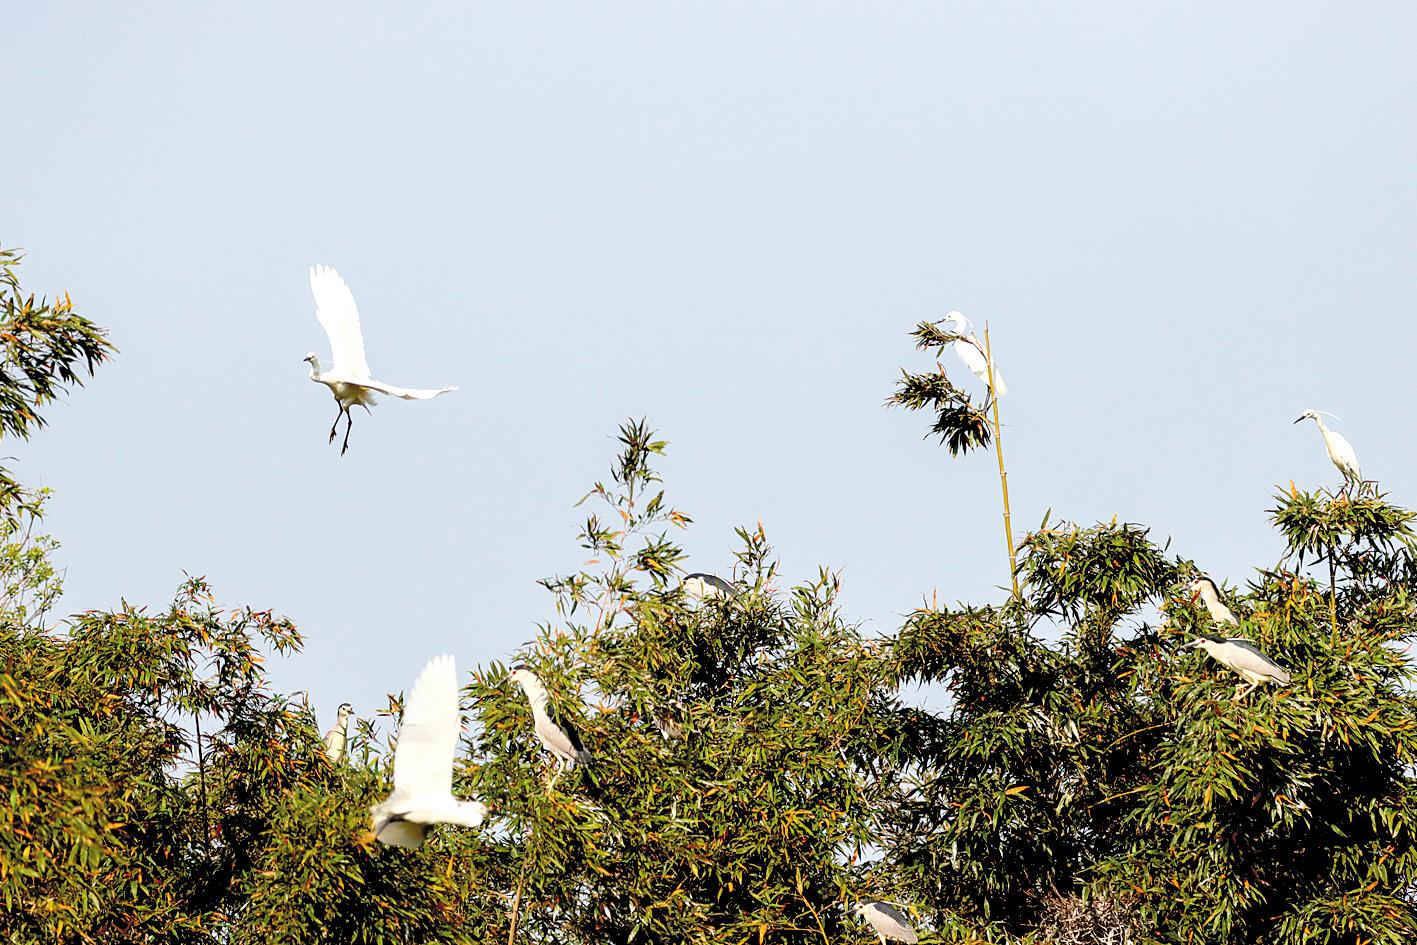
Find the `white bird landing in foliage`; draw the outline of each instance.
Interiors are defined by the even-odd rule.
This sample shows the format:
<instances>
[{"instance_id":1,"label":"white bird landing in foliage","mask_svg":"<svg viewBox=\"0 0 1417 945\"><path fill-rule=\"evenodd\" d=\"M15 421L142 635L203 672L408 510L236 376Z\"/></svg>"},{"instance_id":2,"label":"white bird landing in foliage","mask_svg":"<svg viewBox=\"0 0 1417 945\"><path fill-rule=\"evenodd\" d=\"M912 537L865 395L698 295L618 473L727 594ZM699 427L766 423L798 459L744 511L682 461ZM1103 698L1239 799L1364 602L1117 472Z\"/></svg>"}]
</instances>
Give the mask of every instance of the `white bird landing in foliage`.
<instances>
[{"instance_id":1,"label":"white bird landing in foliage","mask_svg":"<svg viewBox=\"0 0 1417 945\"><path fill-rule=\"evenodd\" d=\"M414 850L422 844L432 825L440 823L479 827L489 809L481 802L457 800L452 794L452 771L459 732L461 727L455 664L451 654L434 658L424 667L407 699L399 729L394 760L393 791L385 801L371 807L373 832L381 842Z\"/></svg>"},{"instance_id":2,"label":"white bird landing in foliage","mask_svg":"<svg viewBox=\"0 0 1417 945\"><path fill-rule=\"evenodd\" d=\"M451 386L434 389L415 389L401 388L372 379L366 359L357 308L351 291L336 271L329 266L316 266L310 269L310 283L317 307L316 315L329 340L333 363L331 371L323 372L317 356L312 351L304 359L310 366L310 380L327 385L340 408L329 435L329 442L333 442L341 416L347 420L341 455L347 451L352 422L351 407L360 406L368 410L375 402L375 393L411 400L429 399L457 389Z\"/></svg>"},{"instance_id":3,"label":"white bird landing in foliage","mask_svg":"<svg viewBox=\"0 0 1417 945\"><path fill-rule=\"evenodd\" d=\"M1360 465L1354 448L1343 435L1328 429L1321 418L1319 410L1307 409L1294 421L1295 425L1306 419L1314 419L1321 433L1328 457L1344 476L1345 483L1361 484L1362 480Z\"/></svg>"},{"instance_id":4,"label":"white bird landing in foliage","mask_svg":"<svg viewBox=\"0 0 1417 945\"><path fill-rule=\"evenodd\" d=\"M890 904L882 901L866 901L857 903L852 907L852 912L867 923L881 938L882 944L889 940L902 942L911 945L918 942L918 936L905 914Z\"/></svg>"},{"instance_id":5,"label":"white bird landing in foliage","mask_svg":"<svg viewBox=\"0 0 1417 945\"><path fill-rule=\"evenodd\" d=\"M1239 621L1235 614L1222 600L1217 585L1209 578L1203 575L1195 578L1190 582L1189 587L1192 592L1192 600L1199 598L1204 604L1213 620L1218 624L1238 625Z\"/></svg>"},{"instance_id":6,"label":"white bird landing in foliage","mask_svg":"<svg viewBox=\"0 0 1417 945\"><path fill-rule=\"evenodd\" d=\"M579 764L584 765L589 764L592 755L584 747L575 728L558 710L538 676L523 666L516 666L509 677L520 685L526 696L533 712L535 733L541 744L569 769Z\"/></svg>"},{"instance_id":7,"label":"white bird landing in foliage","mask_svg":"<svg viewBox=\"0 0 1417 945\"><path fill-rule=\"evenodd\" d=\"M1211 657L1242 676L1250 684L1243 692L1237 691L1235 698L1241 700L1259 685L1268 682L1287 686L1291 681L1290 674L1246 639L1239 637L1224 637L1208 634L1198 634L1199 638L1186 646L1203 648Z\"/></svg>"},{"instance_id":8,"label":"white bird landing in foliage","mask_svg":"<svg viewBox=\"0 0 1417 945\"><path fill-rule=\"evenodd\" d=\"M324 743L326 756L333 763L339 761L343 755L347 744L347 732L349 719L353 712L353 706L348 703L343 703L338 707L336 724L324 735Z\"/></svg>"},{"instance_id":9,"label":"white bird landing in foliage","mask_svg":"<svg viewBox=\"0 0 1417 945\"><path fill-rule=\"evenodd\" d=\"M700 601L707 599L725 599L735 594L735 589L731 583L713 574L698 572L687 575L681 583L681 588L686 595L695 600Z\"/></svg>"},{"instance_id":10,"label":"white bird landing in foliage","mask_svg":"<svg viewBox=\"0 0 1417 945\"><path fill-rule=\"evenodd\" d=\"M953 342L953 348L966 367L987 386L989 385L990 363L985 348L972 331L973 326L969 319L957 311L952 311L942 319L942 323L951 326L952 333L962 336ZM1002 398L1007 392L1007 388L996 362L993 366L993 394Z\"/></svg>"}]
</instances>

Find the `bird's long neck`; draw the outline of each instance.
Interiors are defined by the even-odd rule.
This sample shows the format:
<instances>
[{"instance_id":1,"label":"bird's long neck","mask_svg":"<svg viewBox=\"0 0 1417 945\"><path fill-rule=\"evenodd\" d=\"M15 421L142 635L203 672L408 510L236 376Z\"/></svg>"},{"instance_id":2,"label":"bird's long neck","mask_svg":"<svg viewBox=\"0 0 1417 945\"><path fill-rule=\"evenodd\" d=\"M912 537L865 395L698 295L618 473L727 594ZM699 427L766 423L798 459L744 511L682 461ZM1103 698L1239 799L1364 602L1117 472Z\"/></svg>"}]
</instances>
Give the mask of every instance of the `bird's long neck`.
<instances>
[{"instance_id":1,"label":"bird's long neck","mask_svg":"<svg viewBox=\"0 0 1417 945\"><path fill-rule=\"evenodd\" d=\"M549 701L549 694L544 688L531 682L523 681L521 685L533 710L544 714Z\"/></svg>"},{"instance_id":2,"label":"bird's long neck","mask_svg":"<svg viewBox=\"0 0 1417 945\"><path fill-rule=\"evenodd\" d=\"M1324 436L1328 434L1328 430L1321 417L1316 415L1314 418L1318 428Z\"/></svg>"},{"instance_id":3,"label":"bird's long neck","mask_svg":"<svg viewBox=\"0 0 1417 945\"><path fill-rule=\"evenodd\" d=\"M310 369L309 376L312 381L320 381L322 375L321 366L318 358L313 357L309 359Z\"/></svg>"}]
</instances>

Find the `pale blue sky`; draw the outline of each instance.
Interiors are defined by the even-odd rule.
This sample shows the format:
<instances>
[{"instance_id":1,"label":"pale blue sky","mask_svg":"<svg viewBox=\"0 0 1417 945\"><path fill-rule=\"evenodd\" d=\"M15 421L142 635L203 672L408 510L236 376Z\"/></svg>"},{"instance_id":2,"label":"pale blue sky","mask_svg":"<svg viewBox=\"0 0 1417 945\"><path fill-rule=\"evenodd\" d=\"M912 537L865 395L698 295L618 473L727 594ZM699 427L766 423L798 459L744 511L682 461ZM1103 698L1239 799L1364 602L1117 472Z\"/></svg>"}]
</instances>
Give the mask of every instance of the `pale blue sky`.
<instances>
[{"instance_id":1,"label":"pale blue sky","mask_svg":"<svg viewBox=\"0 0 1417 945\"><path fill-rule=\"evenodd\" d=\"M1141 521L1221 579L1241 580L1279 550L1263 514L1275 483L1336 484L1313 425L1290 425L1306 406L1337 412L1366 469L1401 501L1417 502L1412 429L1417 147L1417 11L1408 5L1220 4L753 4L681 5L245 4L18 4L6 9L0 242L26 248L25 285L62 293L110 330L123 353L29 445L8 444L20 477L56 488L49 528L63 541L71 609L168 600L184 570L208 576L223 600L283 611L308 635L305 654L272 665L281 688L310 690L324 721L344 698L368 714L435 652L454 651L461 666L508 655L551 610L536 578L578 566L573 502L606 471L618 422L644 413L674 445L663 468L672 499L698 522L684 537L695 569L727 570L735 525L763 521L792 580L842 567L845 611L884 633L927 594L989 602L1006 581L992 458L956 460L921 439L926 417L882 409L900 365L924 366L905 333L953 308L989 324L1012 391L1003 404L1011 486L1020 531L1043 516ZM335 404L300 363L307 349L328 355L305 278L312 263L335 265L356 292L375 375L406 386L461 385L434 403L387 402L357 422L347 457L324 443Z\"/></svg>"}]
</instances>

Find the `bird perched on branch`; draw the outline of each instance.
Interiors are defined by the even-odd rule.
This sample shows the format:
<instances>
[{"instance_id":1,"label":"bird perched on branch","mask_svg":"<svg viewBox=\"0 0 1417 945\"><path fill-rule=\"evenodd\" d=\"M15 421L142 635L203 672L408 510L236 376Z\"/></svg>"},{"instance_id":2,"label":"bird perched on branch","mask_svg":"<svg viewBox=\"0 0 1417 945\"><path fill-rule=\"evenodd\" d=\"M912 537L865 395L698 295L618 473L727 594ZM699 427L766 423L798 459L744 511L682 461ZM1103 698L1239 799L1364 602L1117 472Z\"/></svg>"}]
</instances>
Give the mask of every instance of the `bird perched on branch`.
<instances>
[{"instance_id":1,"label":"bird perched on branch","mask_svg":"<svg viewBox=\"0 0 1417 945\"><path fill-rule=\"evenodd\" d=\"M1192 592L1192 601L1198 598L1202 601L1213 620L1219 624L1239 625L1239 621L1235 614L1222 600L1217 585L1208 577L1202 575L1193 579L1188 586Z\"/></svg>"},{"instance_id":2,"label":"bird perched on branch","mask_svg":"<svg viewBox=\"0 0 1417 945\"><path fill-rule=\"evenodd\" d=\"M701 572L696 572L686 576L681 583L681 588L686 595L695 600L700 601L707 599L726 599L732 596L736 591L733 585L727 581L715 575Z\"/></svg>"},{"instance_id":3,"label":"bird perched on branch","mask_svg":"<svg viewBox=\"0 0 1417 945\"><path fill-rule=\"evenodd\" d=\"M544 747L568 769L579 765L588 765L592 755L583 745L575 727L559 711L541 680L525 666L517 665L510 674L510 678L520 685L530 704L533 713L535 734Z\"/></svg>"},{"instance_id":4,"label":"bird perched on branch","mask_svg":"<svg viewBox=\"0 0 1417 945\"><path fill-rule=\"evenodd\" d=\"M1346 484L1361 484L1362 478L1359 462L1353 447L1344 436L1327 428L1320 415L1320 411L1307 409L1294 421L1295 425L1306 419L1314 419L1322 436L1328 457L1343 475Z\"/></svg>"},{"instance_id":5,"label":"bird perched on branch","mask_svg":"<svg viewBox=\"0 0 1417 945\"><path fill-rule=\"evenodd\" d=\"M304 359L310 366L310 380L327 385L340 407L329 435L329 442L333 443L340 418L345 418L346 426L341 455L347 451L352 422L351 407L360 406L368 410L375 402L375 393L410 400L429 399L457 389L450 386L437 389L415 389L401 388L372 379L366 359L357 309L350 289L334 269L327 266L315 266L310 271L310 283L317 307L316 316L329 338L333 363L331 370L325 373L315 353L308 353Z\"/></svg>"},{"instance_id":6,"label":"bird perched on branch","mask_svg":"<svg viewBox=\"0 0 1417 945\"><path fill-rule=\"evenodd\" d=\"M1199 638L1185 646L1202 648L1214 659L1241 675L1250 685L1240 693L1238 685L1235 699L1242 700L1259 685L1267 682L1279 685L1289 685L1292 676L1278 664L1246 639L1238 637L1224 637L1208 634L1198 634Z\"/></svg>"},{"instance_id":7,"label":"bird perched on branch","mask_svg":"<svg viewBox=\"0 0 1417 945\"><path fill-rule=\"evenodd\" d=\"M342 703L337 709L337 720L334 726L325 734L323 739L327 758L333 763L338 762L344 754L347 742L348 721L354 710L352 705L348 703Z\"/></svg>"},{"instance_id":8,"label":"bird perched on branch","mask_svg":"<svg viewBox=\"0 0 1417 945\"><path fill-rule=\"evenodd\" d=\"M990 382L990 360L984 346L974 334L972 324L968 318L956 311L951 311L942 320L942 324L948 324L951 328L952 333L961 336L953 342L954 350L966 367L987 386ZM1007 388L996 363L993 367L992 391L995 396L1003 397L1007 392Z\"/></svg>"},{"instance_id":9,"label":"bird perched on branch","mask_svg":"<svg viewBox=\"0 0 1417 945\"><path fill-rule=\"evenodd\" d=\"M883 944L888 940L898 941L911 945L918 942L917 934L904 913L888 903L881 901L866 901L856 903L852 909L853 914L865 921L880 937Z\"/></svg>"},{"instance_id":10,"label":"bird perched on branch","mask_svg":"<svg viewBox=\"0 0 1417 945\"><path fill-rule=\"evenodd\" d=\"M477 828L489 812L484 803L456 799L452 794L452 770L461 723L454 657L446 655L434 658L424 667L407 699L400 725L394 758L393 791L385 801L371 807L372 829L380 842L414 850L422 844L432 825L442 823Z\"/></svg>"}]
</instances>

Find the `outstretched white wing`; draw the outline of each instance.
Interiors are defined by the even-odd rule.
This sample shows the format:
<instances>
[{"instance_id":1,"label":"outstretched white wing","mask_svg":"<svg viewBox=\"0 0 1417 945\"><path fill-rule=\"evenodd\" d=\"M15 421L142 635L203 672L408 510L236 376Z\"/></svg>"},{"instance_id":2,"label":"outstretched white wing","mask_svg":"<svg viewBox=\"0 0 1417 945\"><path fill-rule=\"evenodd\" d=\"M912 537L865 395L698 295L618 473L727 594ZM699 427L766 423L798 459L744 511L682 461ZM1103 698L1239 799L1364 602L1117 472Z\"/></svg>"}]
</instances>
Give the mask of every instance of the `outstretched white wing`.
<instances>
[{"instance_id":1,"label":"outstretched white wing","mask_svg":"<svg viewBox=\"0 0 1417 945\"><path fill-rule=\"evenodd\" d=\"M411 389L398 387L379 381L371 379L359 381L359 385L377 392L407 400L430 399L445 393L458 390L457 386L448 386L438 389Z\"/></svg>"},{"instance_id":2,"label":"outstretched white wing","mask_svg":"<svg viewBox=\"0 0 1417 945\"><path fill-rule=\"evenodd\" d=\"M395 754L394 767L394 793L414 797L431 793L450 794L453 764L460 724L456 671L453 655L435 657L423 669L406 701Z\"/></svg>"},{"instance_id":3,"label":"outstretched white wing","mask_svg":"<svg viewBox=\"0 0 1417 945\"><path fill-rule=\"evenodd\" d=\"M310 284L317 308L316 315L329 340L333 362L333 374L361 381L370 379L370 372L366 359L357 309L352 293L345 282L332 267L318 265L310 269Z\"/></svg>"}]
</instances>

